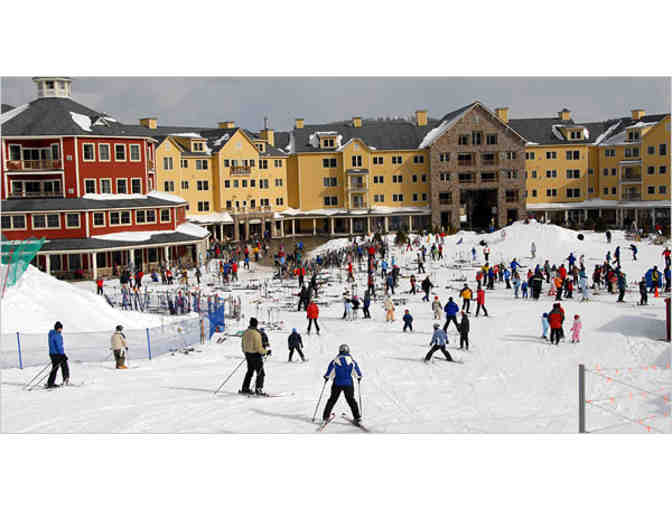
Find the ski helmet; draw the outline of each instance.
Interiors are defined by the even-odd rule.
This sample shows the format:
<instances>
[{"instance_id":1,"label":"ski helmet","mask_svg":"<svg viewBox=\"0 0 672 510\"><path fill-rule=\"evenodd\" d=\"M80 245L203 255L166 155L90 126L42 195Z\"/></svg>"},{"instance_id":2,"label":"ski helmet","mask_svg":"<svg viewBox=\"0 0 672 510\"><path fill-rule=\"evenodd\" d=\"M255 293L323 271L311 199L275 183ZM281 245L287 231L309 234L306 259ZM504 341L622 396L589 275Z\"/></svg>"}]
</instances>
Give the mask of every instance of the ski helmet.
<instances>
[{"instance_id":1,"label":"ski helmet","mask_svg":"<svg viewBox=\"0 0 672 510\"><path fill-rule=\"evenodd\" d=\"M116 331L121 331L123 330L123 326L121 325L117 325L116 327Z\"/></svg>"},{"instance_id":2,"label":"ski helmet","mask_svg":"<svg viewBox=\"0 0 672 510\"><path fill-rule=\"evenodd\" d=\"M433 327L435 330L438 329L439 329L440 325L439 323L435 323L434 322Z\"/></svg>"},{"instance_id":3,"label":"ski helmet","mask_svg":"<svg viewBox=\"0 0 672 510\"><path fill-rule=\"evenodd\" d=\"M346 344L341 344L339 347L339 354L348 354L350 353L350 349L348 345Z\"/></svg>"}]
</instances>

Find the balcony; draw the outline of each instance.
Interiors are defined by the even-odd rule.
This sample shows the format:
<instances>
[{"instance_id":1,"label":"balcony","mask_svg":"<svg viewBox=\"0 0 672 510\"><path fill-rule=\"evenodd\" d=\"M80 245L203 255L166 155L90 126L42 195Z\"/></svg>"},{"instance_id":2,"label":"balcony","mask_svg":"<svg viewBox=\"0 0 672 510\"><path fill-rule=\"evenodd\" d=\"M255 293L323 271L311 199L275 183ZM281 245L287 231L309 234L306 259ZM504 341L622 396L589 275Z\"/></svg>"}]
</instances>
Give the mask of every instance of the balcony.
<instances>
[{"instance_id":1,"label":"balcony","mask_svg":"<svg viewBox=\"0 0 672 510\"><path fill-rule=\"evenodd\" d=\"M65 198L64 191L56 191L52 192L44 191L33 192L23 191L13 191L8 194L8 198Z\"/></svg>"},{"instance_id":2,"label":"balcony","mask_svg":"<svg viewBox=\"0 0 672 510\"><path fill-rule=\"evenodd\" d=\"M226 209L227 212L240 216L252 216L272 212L271 206L261 206L257 207L234 207Z\"/></svg>"},{"instance_id":3,"label":"balcony","mask_svg":"<svg viewBox=\"0 0 672 510\"><path fill-rule=\"evenodd\" d=\"M493 172L493 173L488 172L490 173L481 173L480 175L480 179L481 183L496 183L498 180L497 174Z\"/></svg>"},{"instance_id":4,"label":"balcony","mask_svg":"<svg viewBox=\"0 0 672 510\"><path fill-rule=\"evenodd\" d=\"M641 193L637 191L624 191L621 196L621 200L624 201L637 201L642 200L641 195Z\"/></svg>"},{"instance_id":5,"label":"balcony","mask_svg":"<svg viewBox=\"0 0 672 510\"><path fill-rule=\"evenodd\" d=\"M62 162L59 158L58 160L32 160L10 161L7 162L7 170L40 170L63 169Z\"/></svg>"},{"instance_id":6,"label":"balcony","mask_svg":"<svg viewBox=\"0 0 672 510\"><path fill-rule=\"evenodd\" d=\"M475 175L470 173L466 174L461 173L463 174L458 174L458 183L461 184L473 184L476 182L475 177Z\"/></svg>"},{"instance_id":7,"label":"balcony","mask_svg":"<svg viewBox=\"0 0 672 510\"><path fill-rule=\"evenodd\" d=\"M251 167L247 166L231 166L230 169L230 175L234 176L243 175L251 175Z\"/></svg>"},{"instance_id":8,"label":"balcony","mask_svg":"<svg viewBox=\"0 0 672 510\"><path fill-rule=\"evenodd\" d=\"M463 167L469 167L474 166L474 161L471 159L458 159L458 166Z\"/></svg>"},{"instance_id":9,"label":"balcony","mask_svg":"<svg viewBox=\"0 0 672 510\"><path fill-rule=\"evenodd\" d=\"M481 156L481 162L482 166L493 166L497 165L498 161L496 156L492 154L485 154Z\"/></svg>"},{"instance_id":10,"label":"balcony","mask_svg":"<svg viewBox=\"0 0 672 510\"><path fill-rule=\"evenodd\" d=\"M365 200L353 200L350 209L366 209L368 208L367 201Z\"/></svg>"},{"instance_id":11,"label":"balcony","mask_svg":"<svg viewBox=\"0 0 672 510\"><path fill-rule=\"evenodd\" d=\"M439 199L439 205L452 205L452 199Z\"/></svg>"},{"instance_id":12,"label":"balcony","mask_svg":"<svg viewBox=\"0 0 672 510\"><path fill-rule=\"evenodd\" d=\"M623 172L621 176L621 182L636 182L641 183L642 179L642 174L638 172L637 173L633 172Z\"/></svg>"},{"instance_id":13,"label":"balcony","mask_svg":"<svg viewBox=\"0 0 672 510\"><path fill-rule=\"evenodd\" d=\"M349 192L366 192L368 188L368 186L364 183L350 183L347 188Z\"/></svg>"}]
</instances>

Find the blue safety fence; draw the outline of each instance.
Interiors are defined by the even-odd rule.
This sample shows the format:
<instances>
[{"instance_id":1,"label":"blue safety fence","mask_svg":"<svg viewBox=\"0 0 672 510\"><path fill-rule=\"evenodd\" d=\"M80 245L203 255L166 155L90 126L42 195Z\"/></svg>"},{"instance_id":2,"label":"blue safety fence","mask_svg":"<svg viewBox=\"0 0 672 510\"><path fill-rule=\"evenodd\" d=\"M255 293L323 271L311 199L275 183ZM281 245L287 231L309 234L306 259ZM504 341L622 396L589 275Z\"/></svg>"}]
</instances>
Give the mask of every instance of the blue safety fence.
<instances>
[{"instance_id":1,"label":"blue safety fence","mask_svg":"<svg viewBox=\"0 0 672 510\"><path fill-rule=\"evenodd\" d=\"M161 326L144 329L128 329L123 331L126 337L129 359L151 359L160 355L199 343L209 338L209 319L205 316L167 323ZM21 333L2 334L0 346L0 368L20 368L43 365L49 361L48 342L48 333L46 330L43 334ZM64 330L63 335L65 353L71 363L104 361L114 359L109 342L114 331L69 333Z\"/></svg>"}]
</instances>

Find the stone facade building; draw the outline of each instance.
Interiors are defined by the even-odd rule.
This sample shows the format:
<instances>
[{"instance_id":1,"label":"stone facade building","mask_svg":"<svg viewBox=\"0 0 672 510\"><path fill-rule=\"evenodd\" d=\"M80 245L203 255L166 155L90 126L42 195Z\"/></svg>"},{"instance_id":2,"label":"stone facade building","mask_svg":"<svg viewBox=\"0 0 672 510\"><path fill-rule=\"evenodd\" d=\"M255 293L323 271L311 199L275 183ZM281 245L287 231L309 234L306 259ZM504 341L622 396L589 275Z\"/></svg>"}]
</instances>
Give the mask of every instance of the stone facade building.
<instances>
[{"instance_id":1,"label":"stone facade building","mask_svg":"<svg viewBox=\"0 0 672 510\"><path fill-rule=\"evenodd\" d=\"M442 117L440 125L422 142L430 149L430 176L432 224L459 229L461 223L470 228L485 229L490 226L501 227L526 215L525 190L525 140L507 125L507 109L499 109L494 114L477 101Z\"/></svg>"}]
</instances>

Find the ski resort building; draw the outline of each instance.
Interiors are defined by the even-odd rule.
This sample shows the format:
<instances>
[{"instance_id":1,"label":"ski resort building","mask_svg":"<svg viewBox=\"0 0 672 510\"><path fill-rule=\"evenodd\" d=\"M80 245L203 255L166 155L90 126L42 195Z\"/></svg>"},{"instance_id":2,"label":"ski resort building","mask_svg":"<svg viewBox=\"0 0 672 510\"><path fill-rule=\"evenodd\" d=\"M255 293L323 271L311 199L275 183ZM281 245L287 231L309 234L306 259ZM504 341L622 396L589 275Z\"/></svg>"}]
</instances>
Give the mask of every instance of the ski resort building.
<instances>
[{"instance_id":1,"label":"ski resort building","mask_svg":"<svg viewBox=\"0 0 672 510\"><path fill-rule=\"evenodd\" d=\"M11 242L33 237L48 239L35 259L39 268L57 275L94 277L113 273L117 266L126 266L129 262L146 269L160 261L193 262L204 249L208 232L186 222L186 203L178 197L156 193L155 148L157 141L146 127L122 124L109 115L95 111L71 99L71 80L67 78L38 78L33 80L37 86L38 98L17 108L4 107L0 119L1 137L0 181L2 233Z\"/></svg>"}]
</instances>

